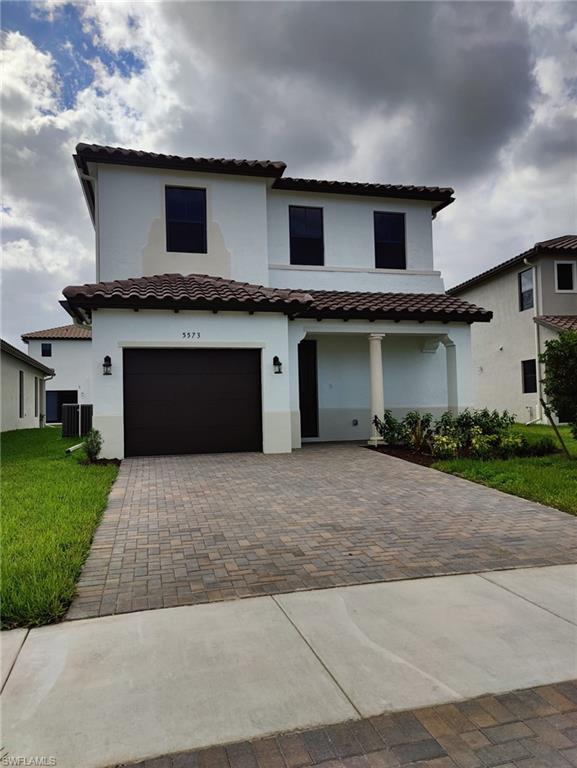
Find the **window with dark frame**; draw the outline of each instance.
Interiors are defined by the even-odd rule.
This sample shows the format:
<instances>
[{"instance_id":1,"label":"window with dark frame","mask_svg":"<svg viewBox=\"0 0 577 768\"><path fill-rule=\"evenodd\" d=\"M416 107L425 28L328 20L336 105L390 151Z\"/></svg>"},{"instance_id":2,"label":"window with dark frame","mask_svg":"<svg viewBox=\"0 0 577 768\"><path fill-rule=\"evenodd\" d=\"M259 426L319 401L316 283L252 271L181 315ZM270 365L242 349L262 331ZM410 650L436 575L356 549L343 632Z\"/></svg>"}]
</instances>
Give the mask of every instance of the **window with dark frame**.
<instances>
[{"instance_id":1,"label":"window with dark frame","mask_svg":"<svg viewBox=\"0 0 577 768\"><path fill-rule=\"evenodd\" d=\"M52 344L50 343L42 343L41 346L41 356L44 357L51 357L52 355Z\"/></svg>"},{"instance_id":2,"label":"window with dark frame","mask_svg":"<svg viewBox=\"0 0 577 768\"><path fill-rule=\"evenodd\" d=\"M24 373L21 369L19 372L19 418L24 418Z\"/></svg>"},{"instance_id":3,"label":"window with dark frame","mask_svg":"<svg viewBox=\"0 0 577 768\"><path fill-rule=\"evenodd\" d=\"M39 381L38 377L34 377L34 414L36 418L38 416L39 404Z\"/></svg>"},{"instance_id":4,"label":"window with dark frame","mask_svg":"<svg viewBox=\"0 0 577 768\"><path fill-rule=\"evenodd\" d=\"M294 265L322 266L324 262L323 219L323 209L317 207L295 206L289 206L290 261Z\"/></svg>"},{"instance_id":5,"label":"window with dark frame","mask_svg":"<svg viewBox=\"0 0 577 768\"><path fill-rule=\"evenodd\" d=\"M519 310L522 311L534 307L533 275L532 267L523 271L518 274L519 306Z\"/></svg>"},{"instance_id":6,"label":"window with dark frame","mask_svg":"<svg viewBox=\"0 0 577 768\"><path fill-rule=\"evenodd\" d=\"M556 262L556 291L575 291L575 262Z\"/></svg>"},{"instance_id":7,"label":"window with dark frame","mask_svg":"<svg viewBox=\"0 0 577 768\"><path fill-rule=\"evenodd\" d=\"M406 269L405 222L405 215L400 213L379 212L375 211L374 217L375 261L375 267L379 269Z\"/></svg>"},{"instance_id":8,"label":"window with dark frame","mask_svg":"<svg viewBox=\"0 0 577 768\"><path fill-rule=\"evenodd\" d=\"M523 393L537 393L537 378L536 359L531 359L522 361L522 381Z\"/></svg>"},{"instance_id":9,"label":"window with dark frame","mask_svg":"<svg viewBox=\"0 0 577 768\"><path fill-rule=\"evenodd\" d=\"M165 187L166 229L166 248L168 252L197 253L207 253L206 195L206 189L182 187Z\"/></svg>"}]
</instances>

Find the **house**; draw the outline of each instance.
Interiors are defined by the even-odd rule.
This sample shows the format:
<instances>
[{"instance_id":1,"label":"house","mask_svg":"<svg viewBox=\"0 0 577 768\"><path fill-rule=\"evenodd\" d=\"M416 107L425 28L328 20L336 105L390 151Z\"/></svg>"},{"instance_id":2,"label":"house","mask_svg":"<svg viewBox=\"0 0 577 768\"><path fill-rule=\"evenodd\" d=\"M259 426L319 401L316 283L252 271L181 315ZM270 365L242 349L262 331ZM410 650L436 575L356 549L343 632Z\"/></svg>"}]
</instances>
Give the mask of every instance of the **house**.
<instances>
[{"instance_id":1,"label":"house","mask_svg":"<svg viewBox=\"0 0 577 768\"><path fill-rule=\"evenodd\" d=\"M398 416L413 408L438 413L472 405L470 324L490 321L491 313L464 300L446 295L441 274L433 267L432 220L455 199L450 188L287 178L283 162L190 158L79 143L74 159L95 231L96 283L64 288L65 307L76 322L92 324L92 391L95 427L102 431L104 457L226 451L291 452L305 441L378 440L371 418L389 408Z\"/></svg>"},{"instance_id":2,"label":"house","mask_svg":"<svg viewBox=\"0 0 577 768\"><path fill-rule=\"evenodd\" d=\"M1 360L0 372L1 376L1 431L40 427L45 424L44 401L44 391L45 383L54 374L52 369L3 340L0 340Z\"/></svg>"},{"instance_id":3,"label":"house","mask_svg":"<svg viewBox=\"0 0 577 768\"><path fill-rule=\"evenodd\" d=\"M540 402L542 372L538 356L544 351L546 341L557 336L560 330L571 329L577 330L577 235L565 235L537 243L528 250L446 291L450 296L481 304L493 311L493 320L490 325L476 325L472 330L472 352L476 389L475 406L508 410L524 421L542 421L544 417Z\"/></svg>"},{"instance_id":4,"label":"house","mask_svg":"<svg viewBox=\"0 0 577 768\"><path fill-rule=\"evenodd\" d=\"M46 423L62 423L62 404L91 403L92 366L91 343L91 327L86 325L73 324L64 326L31 332L23 334L21 338L27 345L31 356L44 360L54 368L54 377L46 383Z\"/></svg>"}]
</instances>

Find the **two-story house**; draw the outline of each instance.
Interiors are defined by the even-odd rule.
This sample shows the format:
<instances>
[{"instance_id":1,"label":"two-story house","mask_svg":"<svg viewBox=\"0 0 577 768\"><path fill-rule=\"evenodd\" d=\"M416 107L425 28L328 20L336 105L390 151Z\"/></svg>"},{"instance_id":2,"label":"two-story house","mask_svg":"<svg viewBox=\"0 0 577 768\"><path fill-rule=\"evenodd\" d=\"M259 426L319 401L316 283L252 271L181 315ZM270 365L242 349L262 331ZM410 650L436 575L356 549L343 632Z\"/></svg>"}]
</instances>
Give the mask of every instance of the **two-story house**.
<instances>
[{"instance_id":1,"label":"two-story house","mask_svg":"<svg viewBox=\"0 0 577 768\"><path fill-rule=\"evenodd\" d=\"M30 355L37 359L42 359L54 369L54 376L45 384L46 410L46 423L60 423L62 419L62 405L67 404L88 404L92 402L91 386L92 376L91 328L85 325L76 324L69 325L25 333L21 338L27 344Z\"/></svg>"},{"instance_id":2,"label":"two-story house","mask_svg":"<svg viewBox=\"0 0 577 768\"><path fill-rule=\"evenodd\" d=\"M493 320L489 326L476 325L472 332L472 352L476 406L510 410L521 421L542 421L544 417L540 403L542 371L539 358L548 340L557 337L560 330L577 330L577 235L566 235L537 243L530 249L448 290L449 295L480 303L493 312Z\"/></svg>"},{"instance_id":3,"label":"two-story house","mask_svg":"<svg viewBox=\"0 0 577 768\"><path fill-rule=\"evenodd\" d=\"M378 439L370 423L387 408L400 415L413 408L437 412L472 405L470 324L489 321L492 313L447 294L433 262L432 221L454 199L451 188L334 182L288 178L282 162L185 158L80 143L74 158L96 233L96 283L65 288L66 308L78 322L92 323L92 386L95 424L104 437L104 457L226 451L289 452L306 441Z\"/></svg>"}]
</instances>

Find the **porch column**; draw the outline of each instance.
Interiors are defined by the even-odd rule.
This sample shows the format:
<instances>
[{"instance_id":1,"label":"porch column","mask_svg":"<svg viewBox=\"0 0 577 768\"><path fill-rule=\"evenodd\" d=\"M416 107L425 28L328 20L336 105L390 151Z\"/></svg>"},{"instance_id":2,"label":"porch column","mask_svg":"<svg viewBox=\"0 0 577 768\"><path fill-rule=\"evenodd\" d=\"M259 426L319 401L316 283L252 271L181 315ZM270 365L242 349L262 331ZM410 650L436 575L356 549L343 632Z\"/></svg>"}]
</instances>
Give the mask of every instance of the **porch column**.
<instances>
[{"instance_id":1,"label":"porch column","mask_svg":"<svg viewBox=\"0 0 577 768\"><path fill-rule=\"evenodd\" d=\"M370 400L371 436L369 440L369 445L376 445L382 443L383 441L372 422L375 415L381 417L384 413L384 396L383 375L382 352L382 340L386 334L369 334L369 341L370 369Z\"/></svg>"},{"instance_id":2,"label":"porch column","mask_svg":"<svg viewBox=\"0 0 577 768\"><path fill-rule=\"evenodd\" d=\"M458 389L457 366L456 344L447 335L441 339L446 351L447 386L448 400L448 410L454 414L458 413Z\"/></svg>"}]
</instances>

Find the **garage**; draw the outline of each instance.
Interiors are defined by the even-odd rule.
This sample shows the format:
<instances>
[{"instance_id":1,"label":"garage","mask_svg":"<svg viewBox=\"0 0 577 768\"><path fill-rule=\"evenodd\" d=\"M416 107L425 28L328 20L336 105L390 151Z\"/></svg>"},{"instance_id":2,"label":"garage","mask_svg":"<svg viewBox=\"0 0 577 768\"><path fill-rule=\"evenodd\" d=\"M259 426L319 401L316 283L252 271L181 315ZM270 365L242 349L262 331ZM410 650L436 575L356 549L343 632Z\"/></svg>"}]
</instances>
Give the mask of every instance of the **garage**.
<instances>
[{"instance_id":1,"label":"garage","mask_svg":"<svg viewBox=\"0 0 577 768\"><path fill-rule=\"evenodd\" d=\"M261 405L260 350L244 349L136 349L124 349L124 435L126 456L140 456L249 451L262 451L262 409Z\"/></svg>"}]
</instances>

